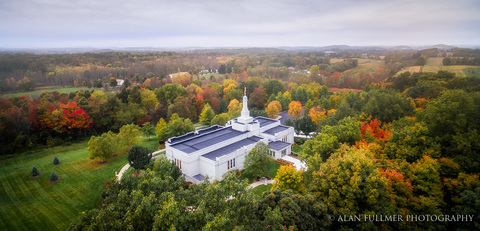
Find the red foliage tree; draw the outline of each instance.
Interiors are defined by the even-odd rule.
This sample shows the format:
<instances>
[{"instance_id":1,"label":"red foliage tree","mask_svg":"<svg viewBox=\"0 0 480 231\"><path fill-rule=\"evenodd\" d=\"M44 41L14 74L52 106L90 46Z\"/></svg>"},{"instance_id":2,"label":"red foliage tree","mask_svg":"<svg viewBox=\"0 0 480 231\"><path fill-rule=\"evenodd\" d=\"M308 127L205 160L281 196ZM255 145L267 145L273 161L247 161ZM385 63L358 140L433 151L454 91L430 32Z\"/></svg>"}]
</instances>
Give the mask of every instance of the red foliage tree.
<instances>
[{"instance_id":1,"label":"red foliage tree","mask_svg":"<svg viewBox=\"0 0 480 231\"><path fill-rule=\"evenodd\" d=\"M263 109L267 101L267 96L263 87L256 87L250 96L249 99L249 106L254 106L260 109Z\"/></svg>"},{"instance_id":2,"label":"red foliage tree","mask_svg":"<svg viewBox=\"0 0 480 231\"><path fill-rule=\"evenodd\" d=\"M381 129L380 125L381 125L380 121L377 120L379 119L375 119L370 121L370 123L362 123L361 130L361 134L363 139L370 137L372 137L377 140L380 141L385 141L392 135L389 131Z\"/></svg>"},{"instance_id":3,"label":"red foliage tree","mask_svg":"<svg viewBox=\"0 0 480 231\"><path fill-rule=\"evenodd\" d=\"M202 95L205 102L205 103L209 103L213 110L217 113L219 113L220 109L220 100L216 91L215 88L205 88Z\"/></svg>"},{"instance_id":4,"label":"red foliage tree","mask_svg":"<svg viewBox=\"0 0 480 231\"><path fill-rule=\"evenodd\" d=\"M72 101L65 104L60 104L60 109L63 114L62 120L60 122L61 127L60 132L66 132L71 133L75 131L80 131L89 128L92 124L92 118L82 109L78 107L76 101Z\"/></svg>"}]
</instances>

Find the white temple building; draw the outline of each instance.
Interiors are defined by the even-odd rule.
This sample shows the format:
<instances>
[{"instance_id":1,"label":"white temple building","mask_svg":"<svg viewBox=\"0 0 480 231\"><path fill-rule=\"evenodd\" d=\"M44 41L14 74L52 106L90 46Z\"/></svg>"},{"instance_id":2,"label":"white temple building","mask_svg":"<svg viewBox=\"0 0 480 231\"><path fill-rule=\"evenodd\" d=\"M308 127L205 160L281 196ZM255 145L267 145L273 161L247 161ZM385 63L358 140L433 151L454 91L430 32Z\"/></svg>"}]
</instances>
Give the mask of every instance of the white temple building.
<instances>
[{"instance_id":1,"label":"white temple building","mask_svg":"<svg viewBox=\"0 0 480 231\"><path fill-rule=\"evenodd\" d=\"M220 180L227 171L244 168L243 164L245 157L253 148L259 142L263 142L270 147L270 153L274 159L278 159L291 153L291 146L294 141L294 131L293 127L281 125L279 120L262 117L251 117L247 106L248 98L244 94L241 116L227 122L225 126L214 125L208 128L191 132L181 136L171 138L165 143L166 151L166 157L177 165L181 170L185 177L186 181L190 181L196 183L203 181L207 175L210 181Z\"/></svg>"}]
</instances>

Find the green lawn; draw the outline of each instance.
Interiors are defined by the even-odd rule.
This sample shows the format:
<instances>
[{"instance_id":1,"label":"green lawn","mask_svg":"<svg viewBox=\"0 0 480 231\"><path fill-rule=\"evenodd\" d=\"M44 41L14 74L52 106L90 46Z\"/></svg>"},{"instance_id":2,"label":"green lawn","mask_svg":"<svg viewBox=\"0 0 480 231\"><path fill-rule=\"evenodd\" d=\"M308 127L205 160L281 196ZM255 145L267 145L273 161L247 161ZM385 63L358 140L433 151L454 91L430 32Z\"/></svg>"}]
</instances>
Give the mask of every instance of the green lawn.
<instances>
[{"instance_id":1,"label":"green lawn","mask_svg":"<svg viewBox=\"0 0 480 231\"><path fill-rule=\"evenodd\" d=\"M301 145L293 145L292 148L292 152L295 152L297 154L303 154L303 146Z\"/></svg>"},{"instance_id":2,"label":"green lawn","mask_svg":"<svg viewBox=\"0 0 480 231\"><path fill-rule=\"evenodd\" d=\"M267 175L266 177L273 179L276 175L277 170L279 169L281 165L279 163L272 161L267 165L268 170L267 171ZM251 174L245 173L245 169L241 171L241 177L240 175L239 179L242 180L246 179L249 183L253 183L253 177Z\"/></svg>"},{"instance_id":3,"label":"green lawn","mask_svg":"<svg viewBox=\"0 0 480 231\"><path fill-rule=\"evenodd\" d=\"M405 67L397 73L397 75L401 73L406 71L415 72L437 72L440 70L444 70L455 73L459 77L480 77L480 66L457 65L453 65L445 66L443 64L443 57L431 57L427 59L425 66L413 66Z\"/></svg>"},{"instance_id":4,"label":"green lawn","mask_svg":"<svg viewBox=\"0 0 480 231\"><path fill-rule=\"evenodd\" d=\"M61 93L68 93L81 90L91 90L94 88L80 87L76 87L78 88L72 87L65 88L63 87L45 87L43 88L37 88L36 90L27 92L18 92L12 93L0 94L0 98L4 98L6 99L12 97L17 97L22 96L24 95L29 96L32 98L39 97L42 92L50 92L57 91ZM96 89L94 90L98 90L100 89Z\"/></svg>"},{"instance_id":5,"label":"green lawn","mask_svg":"<svg viewBox=\"0 0 480 231\"><path fill-rule=\"evenodd\" d=\"M256 187L251 190L255 195L262 196L263 193L269 191L270 191L273 186L273 184L269 184L267 185L261 185Z\"/></svg>"},{"instance_id":6,"label":"green lawn","mask_svg":"<svg viewBox=\"0 0 480 231\"><path fill-rule=\"evenodd\" d=\"M38 151L33 154L27 154L1 160L0 165L0 180L1 184L0 193L0 230L65 230L74 222L78 221L80 213L100 206L100 194L105 185L105 181L114 178L115 172L120 170L127 162L125 153L112 158L105 164L97 164L98 160L90 160L87 150L87 141L78 144L62 147L56 147ZM142 140L142 145L153 148L159 145L154 137L151 141ZM48 183L49 176L53 171L62 179L55 183ZM35 165L42 176L31 179L29 175L31 170ZM57 166L50 166L55 156L59 158L61 164Z\"/></svg>"}]
</instances>

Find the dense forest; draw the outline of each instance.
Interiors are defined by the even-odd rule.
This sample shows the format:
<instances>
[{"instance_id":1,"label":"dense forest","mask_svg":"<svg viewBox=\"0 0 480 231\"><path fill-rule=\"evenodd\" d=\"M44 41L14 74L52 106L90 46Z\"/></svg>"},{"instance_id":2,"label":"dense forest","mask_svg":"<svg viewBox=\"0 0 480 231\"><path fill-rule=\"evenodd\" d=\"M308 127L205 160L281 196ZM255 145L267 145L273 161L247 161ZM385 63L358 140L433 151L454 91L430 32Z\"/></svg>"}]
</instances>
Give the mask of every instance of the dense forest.
<instances>
[{"instance_id":1,"label":"dense forest","mask_svg":"<svg viewBox=\"0 0 480 231\"><path fill-rule=\"evenodd\" d=\"M206 51L202 53L95 53L52 55L8 54L0 56L1 90L29 90L24 85L31 82L33 86L82 86L103 88L64 93L42 93L39 98L19 97L0 100L1 155L14 155L30 147L63 145L110 131L117 132L122 126L133 123L141 127L152 124L160 130L181 118L184 123L219 124L238 115L245 88L252 116L270 116L288 109L295 120L291 122L297 132L315 131L314 137L298 144L304 149L298 158L307 162L308 169L302 173L299 185L274 190L256 198L233 174L221 182L188 185L179 175L177 168L168 161L161 159L152 164L141 177L125 177L120 184L110 184L103 193L103 207L86 212L72 229L122 229L126 227L137 230L168 229L301 229L432 229L449 230L457 228L474 230L480 228L480 218L476 215L473 222L353 222L329 221L329 216L372 214L392 215L397 214L480 214L480 144L480 79L470 77L459 77L447 71L394 74L406 63L443 55L438 49L419 51L386 51L384 66L371 71L349 74L364 52L343 52L340 59L320 53L287 53L263 55L247 54L228 55ZM331 88L354 88L361 91L333 92ZM117 86L117 79L125 80L123 86ZM377 53L371 58L380 59ZM236 199L225 200L230 195Z\"/></svg>"}]
</instances>

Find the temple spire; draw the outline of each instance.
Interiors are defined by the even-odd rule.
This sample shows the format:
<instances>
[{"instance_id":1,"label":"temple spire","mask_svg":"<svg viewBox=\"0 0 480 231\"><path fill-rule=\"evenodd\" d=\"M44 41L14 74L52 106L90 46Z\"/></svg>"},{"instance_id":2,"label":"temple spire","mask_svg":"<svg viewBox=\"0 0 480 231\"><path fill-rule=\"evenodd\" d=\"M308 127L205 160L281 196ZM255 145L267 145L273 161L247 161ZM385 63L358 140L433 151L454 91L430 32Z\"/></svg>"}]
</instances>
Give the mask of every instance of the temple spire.
<instances>
[{"instance_id":1,"label":"temple spire","mask_svg":"<svg viewBox=\"0 0 480 231\"><path fill-rule=\"evenodd\" d=\"M241 113L241 117L245 119L250 118L248 106L248 97L246 95L246 87L245 87L243 99L243 104Z\"/></svg>"}]
</instances>

